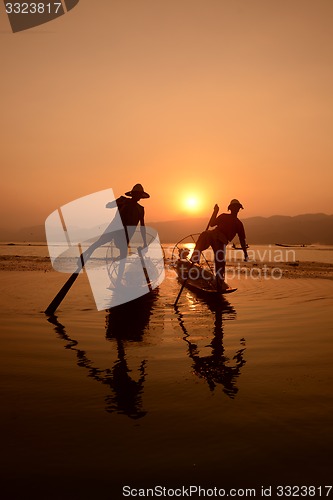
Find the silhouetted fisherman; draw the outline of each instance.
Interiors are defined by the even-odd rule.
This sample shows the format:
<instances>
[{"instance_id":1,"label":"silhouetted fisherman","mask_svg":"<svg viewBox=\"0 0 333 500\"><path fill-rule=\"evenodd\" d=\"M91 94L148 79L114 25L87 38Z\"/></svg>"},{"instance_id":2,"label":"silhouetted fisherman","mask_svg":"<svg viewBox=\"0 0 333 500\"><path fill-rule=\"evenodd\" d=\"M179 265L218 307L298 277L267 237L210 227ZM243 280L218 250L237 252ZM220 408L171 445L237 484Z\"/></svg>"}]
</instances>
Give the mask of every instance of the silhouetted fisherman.
<instances>
[{"instance_id":1,"label":"silhouetted fisherman","mask_svg":"<svg viewBox=\"0 0 333 500\"><path fill-rule=\"evenodd\" d=\"M138 203L139 200L149 198L149 194L145 192L141 184L136 184L131 191L126 192L125 195L129 197L122 196L106 205L107 208L114 208L117 206L124 229L118 230L120 229L114 230L112 221L100 238L89 247L82 255L85 263L96 249L104 244L114 241L115 245L120 251L120 259L124 259L127 255L128 245L139 223L140 223L141 233L144 247L147 247L146 235L146 231L144 219L144 207Z\"/></svg>"},{"instance_id":2,"label":"silhouetted fisherman","mask_svg":"<svg viewBox=\"0 0 333 500\"><path fill-rule=\"evenodd\" d=\"M218 204L214 206L214 212L209 225L216 228L212 230L208 230L201 233L199 237L192 255L190 261L197 264L200 260L201 252L205 250L211 246L214 252L215 264L215 270L218 290L223 290L229 287L225 282L225 262L226 246L237 234L244 254L244 261L248 259L246 239L243 223L237 217L239 210L243 208L242 204L236 199L232 199L228 207L230 214L224 213L216 217L219 210Z\"/></svg>"}]
</instances>

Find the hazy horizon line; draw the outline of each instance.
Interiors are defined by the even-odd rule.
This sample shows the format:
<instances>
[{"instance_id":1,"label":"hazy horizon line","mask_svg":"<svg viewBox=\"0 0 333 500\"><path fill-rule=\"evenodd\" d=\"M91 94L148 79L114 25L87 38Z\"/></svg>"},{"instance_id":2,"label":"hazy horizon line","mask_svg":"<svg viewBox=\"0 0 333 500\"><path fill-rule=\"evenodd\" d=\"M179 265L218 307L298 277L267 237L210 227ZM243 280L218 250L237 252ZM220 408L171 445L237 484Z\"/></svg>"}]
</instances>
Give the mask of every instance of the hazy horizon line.
<instances>
[{"instance_id":1,"label":"hazy horizon line","mask_svg":"<svg viewBox=\"0 0 333 500\"><path fill-rule=\"evenodd\" d=\"M295 217L321 215L330 217L333 216L333 213L329 214L324 212L309 212L305 213L301 213L296 215L280 214L274 214L266 216L260 215L255 215L247 217L238 217L242 220L245 221L249 219L257 218L261 218L268 219L274 217L286 217L293 218ZM160 220L147 220L146 225L157 223L167 223L187 221L191 220L195 220L206 219L206 216L190 216L186 217L170 219ZM10 228L3 226L0 227L0 231L15 232L31 228L35 228L39 227L44 226L45 223L38 223L40 224L35 224L17 227L15 228ZM224 211L220 213L225 213Z\"/></svg>"}]
</instances>

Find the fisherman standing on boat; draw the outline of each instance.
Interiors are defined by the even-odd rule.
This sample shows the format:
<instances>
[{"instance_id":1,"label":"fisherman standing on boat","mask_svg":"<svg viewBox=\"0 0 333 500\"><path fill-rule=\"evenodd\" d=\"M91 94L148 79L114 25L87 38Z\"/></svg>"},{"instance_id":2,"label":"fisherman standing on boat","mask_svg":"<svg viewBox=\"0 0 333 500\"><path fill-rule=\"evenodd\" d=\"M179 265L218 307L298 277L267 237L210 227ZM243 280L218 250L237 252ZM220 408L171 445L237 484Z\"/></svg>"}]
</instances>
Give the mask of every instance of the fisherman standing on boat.
<instances>
[{"instance_id":1,"label":"fisherman standing on boat","mask_svg":"<svg viewBox=\"0 0 333 500\"><path fill-rule=\"evenodd\" d=\"M214 212L209 224L210 228L216 226L214 230L207 230L200 234L191 258L192 263L199 263L201 252L211 246L214 252L217 287L222 291L228 287L224 280L225 276L225 271L226 245L238 235L241 247L244 253L244 260L248 261L247 247L244 227L242 222L237 217L239 210L243 208L242 204L236 199L232 199L228 207L230 214L224 213L217 217L219 209L218 205L215 205Z\"/></svg>"},{"instance_id":2,"label":"fisherman standing on boat","mask_svg":"<svg viewBox=\"0 0 333 500\"><path fill-rule=\"evenodd\" d=\"M96 249L104 244L114 241L115 245L120 251L120 259L126 258L128 249L128 245L139 223L144 247L147 247L145 222L144 221L144 207L138 203L139 200L149 198L149 194L145 192L141 184L136 184L132 189L124 194L129 197L122 196L106 205L107 208L118 208L119 213L124 229L113 230L113 221L111 223L97 241L96 241L81 255L85 263Z\"/></svg>"}]
</instances>

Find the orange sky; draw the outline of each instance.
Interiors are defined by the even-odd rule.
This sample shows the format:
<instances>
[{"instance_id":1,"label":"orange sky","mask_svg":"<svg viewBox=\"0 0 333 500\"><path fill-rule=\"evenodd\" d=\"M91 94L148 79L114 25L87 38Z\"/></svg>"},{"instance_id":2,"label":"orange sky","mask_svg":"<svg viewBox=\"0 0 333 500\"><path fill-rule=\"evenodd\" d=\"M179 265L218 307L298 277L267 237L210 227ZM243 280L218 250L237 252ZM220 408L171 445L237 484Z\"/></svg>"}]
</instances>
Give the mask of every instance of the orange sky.
<instances>
[{"instance_id":1,"label":"orange sky","mask_svg":"<svg viewBox=\"0 0 333 500\"><path fill-rule=\"evenodd\" d=\"M65 16L34 29L12 34L1 1L0 6L1 68L1 159L2 163L1 228L43 224L46 217L59 206L81 196L111 187L118 196L140 181L152 197L144 202L147 221L189 217L182 205L184 197L196 194L201 201L201 209L194 215L209 217L215 202L225 210L231 198L239 198L245 208L241 216L284 214L293 215L312 212L333 213L332 193L333 177L332 119L333 87L333 2L329 0L205 0L80 0L79 4Z\"/></svg>"}]
</instances>

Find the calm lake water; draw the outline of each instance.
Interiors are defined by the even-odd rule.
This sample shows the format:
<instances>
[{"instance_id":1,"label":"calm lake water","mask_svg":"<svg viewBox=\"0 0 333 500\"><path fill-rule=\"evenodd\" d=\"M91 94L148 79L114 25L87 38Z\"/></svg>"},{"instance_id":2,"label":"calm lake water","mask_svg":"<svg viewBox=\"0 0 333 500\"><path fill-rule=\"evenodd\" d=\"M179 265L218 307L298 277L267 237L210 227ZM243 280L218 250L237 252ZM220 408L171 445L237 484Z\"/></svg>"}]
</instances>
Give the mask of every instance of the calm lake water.
<instances>
[{"instance_id":1,"label":"calm lake water","mask_svg":"<svg viewBox=\"0 0 333 500\"><path fill-rule=\"evenodd\" d=\"M262 261L274 260L278 262L295 260L299 261L320 262L333 264L333 246L325 245L311 245L307 247L299 247L285 248L272 245L251 245L249 248L249 255L251 259ZM30 244L22 243L18 243L11 245L0 243L0 255L9 255L49 257L48 249L45 243ZM227 259L232 261L242 259L242 250L234 250L228 247ZM163 244L166 257L170 257L174 246L174 242L169 244ZM105 258L105 249L101 250L97 250L94 256Z\"/></svg>"},{"instance_id":2,"label":"calm lake water","mask_svg":"<svg viewBox=\"0 0 333 500\"><path fill-rule=\"evenodd\" d=\"M172 308L179 286L172 269L167 268L165 280L151 300L114 309L110 313L96 311L86 275L80 275L56 315L48 320L42 312L66 280L66 275L54 272L32 271L1 271L1 396L3 407L1 414L3 461L1 469L4 498L56 498L60 499L103 498L121 499L123 485L139 488L161 485L171 489L185 484L228 490L254 488L259 498L262 486L273 486L272 498L276 497L276 485L322 486L332 484L333 348L333 281L326 279L304 279L258 280L241 278L231 284L239 289L221 302L208 303L185 290L176 308ZM8 249L17 250L11 255L44 255L46 247L1 247L1 254L9 255ZM244 497L241 490L236 498Z\"/></svg>"}]
</instances>

